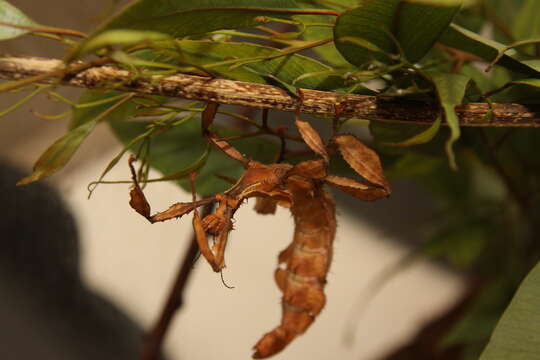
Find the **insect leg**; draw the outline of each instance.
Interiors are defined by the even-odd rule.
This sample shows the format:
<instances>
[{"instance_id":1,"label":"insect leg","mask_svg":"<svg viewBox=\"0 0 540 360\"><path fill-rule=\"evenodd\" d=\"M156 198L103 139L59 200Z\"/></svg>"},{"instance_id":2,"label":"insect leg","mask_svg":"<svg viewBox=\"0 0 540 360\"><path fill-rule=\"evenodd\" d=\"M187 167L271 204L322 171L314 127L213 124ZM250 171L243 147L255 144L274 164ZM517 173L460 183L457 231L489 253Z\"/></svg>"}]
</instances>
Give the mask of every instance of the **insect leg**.
<instances>
[{"instance_id":1,"label":"insect leg","mask_svg":"<svg viewBox=\"0 0 540 360\"><path fill-rule=\"evenodd\" d=\"M129 166L131 171L133 183L133 188L130 192L130 204L132 208L152 223L158 222L180 217L192 211L197 208L214 202L216 198L212 197L198 201L183 203L177 203L173 205L168 209L162 212L159 212L153 215L150 214L151 210L150 206L138 182L133 164L137 160L133 155L129 159Z\"/></svg>"}]
</instances>

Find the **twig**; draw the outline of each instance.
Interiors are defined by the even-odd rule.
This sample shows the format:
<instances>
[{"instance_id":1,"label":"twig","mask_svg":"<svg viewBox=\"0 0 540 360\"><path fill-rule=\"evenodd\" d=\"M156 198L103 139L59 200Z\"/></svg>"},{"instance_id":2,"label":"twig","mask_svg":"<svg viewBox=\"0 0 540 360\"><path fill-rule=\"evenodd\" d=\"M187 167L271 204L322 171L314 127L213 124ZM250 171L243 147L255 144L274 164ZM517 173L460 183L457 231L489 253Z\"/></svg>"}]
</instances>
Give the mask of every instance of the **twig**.
<instances>
[{"instance_id":1,"label":"twig","mask_svg":"<svg viewBox=\"0 0 540 360\"><path fill-rule=\"evenodd\" d=\"M32 58L26 57L22 58L18 57L15 59L25 59L24 66L18 67L21 64L17 62L12 63L3 61L6 59L0 56L0 67L5 64L8 68L0 70L0 79L4 79L15 80L9 83L0 84L0 92L10 91L17 88L34 83L56 83L54 82L69 83L69 79L80 73L84 73L86 70L90 71L96 67L112 62L111 58L100 58L87 63L79 62L66 67L63 61L55 59ZM2 70L6 70L8 74L12 70L22 70L23 73L11 72L11 77L3 77L4 73ZM44 63L43 60L49 60Z\"/></svg>"},{"instance_id":2,"label":"twig","mask_svg":"<svg viewBox=\"0 0 540 360\"><path fill-rule=\"evenodd\" d=\"M181 307L183 303L183 292L193 268L194 262L198 253L198 246L194 235L193 234L189 248L184 257L175 281L164 306L161 314L150 333L147 336L143 345L140 360L159 360L163 341L175 314ZM214 204L208 204L203 207L202 212L203 217L211 213Z\"/></svg>"},{"instance_id":3,"label":"twig","mask_svg":"<svg viewBox=\"0 0 540 360\"><path fill-rule=\"evenodd\" d=\"M63 66L61 60L16 56L0 55L0 79L17 80L33 77L41 77L40 81L60 81L67 85L87 88L110 89L113 84L124 84L114 89L142 94L147 94L181 98L266 109L273 109L292 112L296 110L297 100L280 87L221 79L216 79L182 74L166 77L149 76L133 80L129 71L108 65L92 67L75 74L73 68L84 68L84 64L79 63L70 68L71 77L57 78L66 72L57 70ZM305 98L299 112L331 118L335 115L336 103L343 108L341 118L355 118L396 123L421 124L431 124L436 118L439 112L436 104L418 101L405 101L399 99L336 93L302 89ZM486 115L490 110L490 105L486 103L467 103L455 107L462 126L491 127L540 127L540 105L508 104L493 104L493 115L488 122Z\"/></svg>"}]
</instances>

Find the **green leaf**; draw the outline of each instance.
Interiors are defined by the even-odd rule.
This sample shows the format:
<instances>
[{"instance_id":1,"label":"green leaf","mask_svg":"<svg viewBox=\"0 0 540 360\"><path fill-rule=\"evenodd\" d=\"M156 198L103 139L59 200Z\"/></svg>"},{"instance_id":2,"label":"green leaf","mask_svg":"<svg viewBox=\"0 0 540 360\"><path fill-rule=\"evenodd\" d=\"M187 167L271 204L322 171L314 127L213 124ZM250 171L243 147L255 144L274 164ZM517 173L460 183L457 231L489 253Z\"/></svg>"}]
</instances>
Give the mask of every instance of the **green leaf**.
<instances>
[{"instance_id":1,"label":"green leaf","mask_svg":"<svg viewBox=\"0 0 540 360\"><path fill-rule=\"evenodd\" d=\"M313 51L323 59L327 63L337 67L350 67L350 63L346 61L336 47L334 42L314 48ZM303 8L324 7L328 9L341 11L352 8L358 5L358 0L333 0L331 4L324 2L312 1L306 0L308 1L296 1ZM333 26L329 27L321 26L307 26L302 35L303 39L311 41L325 39L333 37ZM305 24L316 23L334 25L335 19L331 17L318 15L302 15L300 16L296 16L295 19Z\"/></svg>"},{"instance_id":2,"label":"green leaf","mask_svg":"<svg viewBox=\"0 0 540 360\"><path fill-rule=\"evenodd\" d=\"M402 3L399 9L395 19L397 26L394 32L405 54L407 60L414 63L420 60L432 47L441 35L448 27L455 15L459 10L461 5L461 1L450 0L444 1L422 1L422 3L417 0L416 3ZM445 3L441 7L441 3Z\"/></svg>"},{"instance_id":3,"label":"green leaf","mask_svg":"<svg viewBox=\"0 0 540 360\"><path fill-rule=\"evenodd\" d=\"M540 18L538 15L540 12L540 1L536 0L525 0L514 19L512 29L513 33L517 40L523 40L532 38L540 36Z\"/></svg>"},{"instance_id":4,"label":"green leaf","mask_svg":"<svg viewBox=\"0 0 540 360\"><path fill-rule=\"evenodd\" d=\"M137 29L154 31L168 34L178 38L190 35L201 34L220 29L227 29L244 28L267 22L266 16L282 17L288 15L285 10L298 8L293 0L260 0L256 1L248 0L184 0L180 1L160 0L139 0L126 7L123 11L99 29L97 34L105 30L116 29Z\"/></svg>"},{"instance_id":5,"label":"green leaf","mask_svg":"<svg viewBox=\"0 0 540 360\"><path fill-rule=\"evenodd\" d=\"M130 30L122 30L108 30L92 38L81 46L72 54L68 60L69 61L95 51L102 48L115 45L129 46L144 42L148 42L160 40L170 39L170 35L152 31Z\"/></svg>"},{"instance_id":6,"label":"green leaf","mask_svg":"<svg viewBox=\"0 0 540 360\"><path fill-rule=\"evenodd\" d=\"M535 70L536 70L537 73L540 73L540 59L532 59L528 60L522 60L521 62L529 67L530 67Z\"/></svg>"},{"instance_id":7,"label":"green leaf","mask_svg":"<svg viewBox=\"0 0 540 360\"><path fill-rule=\"evenodd\" d=\"M388 143L384 143L384 145L397 146L401 146L403 147L416 145L423 144L428 142L434 138L438 132L441 124L442 117L440 115L428 128L417 134L405 140L400 142Z\"/></svg>"},{"instance_id":8,"label":"green leaf","mask_svg":"<svg viewBox=\"0 0 540 360\"><path fill-rule=\"evenodd\" d=\"M31 175L20 180L16 185L24 185L41 179L51 175L63 168L69 161L89 134L93 131L98 123L109 118L124 117L126 110L129 106L128 100L131 98L131 94L125 94L125 97L113 104L102 105L92 110L85 109L78 115L78 119L72 123L69 131L63 136L55 142L43 153L35 164Z\"/></svg>"},{"instance_id":9,"label":"green leaf","mask_svg":"<svg viewBox=\"0 0 540 360\"><path fill-rule=\"evenodd\" d=\"M461 317L448 333L440 345L441 348L449 348L453 346L462 346L467 343L467 352L471 354L463 359L478 360L487 340L493 331L502 312L509 301L510 297L508 293L512 286L508 284L507 279L499 277L487 283L475 297L465 313Z\"/></svg>"},{"instance_id":10,"label":"green leaf","mask_svg":"<svg viewBox=\"0 0 540 360\"><path fill-rule=\"evenodd\" d=\"M540 79L520 79L522 80L517 80L512 82L512 84L517 84L529 86L533 87L540 88Z\"/></svg>"},{"instance_id":11,"label":"green leaf","mask_svg":"<svg viewBox=\"0 0 540 360\"><path fill-rule=\"evenodd\" d=\"M346 59L354 65L361 66L374 59L387 63L391 62L391 57L384 56L366 46L356 46L346 39L352 38L373 45L384 53L398 55L397 41L406 59L411 62L418 62L429 50L448 26L461 5L447 6L437 6L432 4L404 2L397 0L379 0L377 1L364 1L356 8L345 12L337 19L334 31L334 35L337 48Z\"/></svg>"},{"instance_id":12,"label":"green leaf","mask_svg":"<svg viewBox=\"0 0 540 360\"><path fill-rule=\"evenodd\" d=\"M113 105L109 100L116 98L121 98L125 93L117 91L88 90L83 93L79 99L79 105L96 104L95 106L84 106L74 110L72 119L68 127L70 131L97 118ZM127 102L122 104L112 112L108 113L106 117L102 120L108 121L111 119L124 119L136 113L136 105L131 102Z\"/></svg>"},{"instance_id":13,"label":"green leaf","mask_svg":"<svg viewBox=\"0 0 540 360\"><path fill-rule=\"evenodd\" d=\"M11 4L4 0L0 0L0 40L5 40L15 38L19 36L23 35L29 32L28 30L19 29L1 24L1 23L8 24L27 26L35 27L39 25L28 17L22 12Z\"/></svg>"},{"instance_id":14,"label":"green leaf","mask_svg":"<svg viewBox=\"0 0 540 360\"><path fill-rule=\"evenodd\" d=\"M339 51L338 51L334 42L313 48L314 52L327 63L337 67L350 67L350 63L345 60ZM306 28L302 36L304 40L312 41L325 39L333 37L333 27L311 26ZM298 17L303 23L324 23L331 24L333 23L333 19L327 16L313 15L307 15Z\"/></svg>"},{"instance_id":15,"label":"green leaf","mask_svg":"<svg viewBox=\"0 0 540 360\"><path fill-rule=\"evenodd\" d=\"M504 86L500 88L498 92L490 96L490 98L493 102L504 103L538 104L540 100L539 94L540 94L540 79L530 79L525 79L507 82Z\"/></svg>"},{"instance_id":16,"label":"green leaf","mask_svg":"<svg viewBox=\"0 0 540 360\"><path fill-rule=\"evenodd\" d=\"M463 2L462 0L405 0L406 2L413 3L429 5L436 6L457 7L461 6Z\"/></svg>"},{"instance_id":17,"label":"green leaf","mask_svg":"<svg viewBox=\"0 0 540 360\"><path fill-rule=\"evenodd\" d=\"M531 360L540 358L540 262L534 268L527 276L522 283L513 299L501 318L494 332L488 345L479 360Z\"/></svg>"},{"instance_id":18,"label":"green leaf","mask_svg":"<svg viewBox=\"0 0 540 360\"><path fill-rule=\"evenodd\" d=\"M485 38L473 32L452 23L441 36L438 41L444 45L478 56L488 62L490 62L496 58L500 51L505 49L505 46L497 42ZM524 61L520 61L509 55L503 55L497 64L502 66L510 70L525 74L534 75L538 75L538 69Z\"/></svg>"},{"instance_id":19,"label":"green leaf","mask_svg":"<svg viewBox=\"0 0 540 360\"><path fill-rule=\"evenodd\" d=\"M394 23L394 18L399 6L400 0L380 0L376 1L362 1L359 6L351 10L344 12L337 20L334 29L334 35L336 47L346 60L355 65L360 66L365 64L375 59L387 63L389 62L389 58L376 52L376 54L363 46L358 46L348 41L343 41L342 38L354 38L363 40L366 42L374 45L383 52L391 54L396 53L396 47L391 35L391 30Z\"/></svg>"},{"instance_id":20,"label":"green leaf","mask_svg":"<svg viewBox=\"0 0 540 360\"><path fill-rule=\"evenodd\" d=\"M413 178L430 177L440 169L442 169L445 164L441 157L412 151L408 151L390 166L385 168L385 174L391 178Z\"/></svg>"},{"instance_id":21,"label":"green leaf","mask_svg":"<svg viewBox=\"0 0 540 360\"><path fill-rule=\"evenodd\" d=\"M94 130L96 123L92 121L82 125L70 131L59 139L45 151L34 165L32 174L18 181L16 185L25 185L34 182L51 175L65 166L87 136Z\"/></svg>"},{"instance_id":22,"label":"green leaf","mask_svg":"<svg viewBox=\"0 0 540 360\"><path fill-rule=\"evenodd\" d=\"M440 104L444 112L446 121L451 131L451 135L446 144L446 150L450 166L453 169L457 169L454 153L452 149L453 143L460 137L459 119L454 108L462 102L470 78L466 76L457 74L449 74L437 72L428 72L426 73L434 84L436 89Z\"/></svg>"},{"instance_id":23,"label":"green leaf","mask_svg":"<svg viewBox=\"0 0 540 360\"><path fill-rule=\"evenodd\" d=\"M146 58L154 56L154 61L171 62L176 64L197 65L218 75L231 79L249 82L262 83L268 83L266 75L271 75L284 83L291 84L302 75L307 73L328 72L331 68L313 59L297 54L291 54L267 60L254 62L233 69L229 68L238 61L256 57L272 57L280 54L280 49L247 43L202 41L194 40L176 40L157 43L157 48L152 52L145 52L140 55ZM328 90L345 87L344 81L341 76L327 75L326 76L310 77L300 79L294 83L295 87L324 90Z\"/></svg>"},{"instance_id":24,"label":"green leaf","mask_svg":"<svg viewBox=\"0 0 540 360\"><path fill-rule=\"evenodd\" d=\"M203 196L208 196L212 194L226 190L231 185L218 178L216 174L236 178L240 177L243 171L242 164L230 158L220 151L213 149L207 157L208 142L201 136L201 125L199 119L192 119L182 122L164 131L149 132L149 126L153 123L145 121L130 121L129 118L137 115L137 108L131 101L124 104L106 118L118 139L133 153L137 153L141 145L140 141L134 141L137 137L146 139L150 141L150 152L147 159L151 167L161 172L167 178L182 175L186 170L204 164L196 180L197 192ZM263 138L257 137L233 141L232 145L251 158L264 162L272 162L275 155L279 150L279 146L275 143ZM92 107L79 109L75 111L72 127L77 127L87 123L98 114L109 107L110 103ZM90 90L81 95L80 103L94 103L118 96L121 92L109 91ZM232 135L232 131L213 125L219 134L225 136ZM183 180L176 182L189 192L190 186L188 181ZM118 163L121 157L115 157L107 167L107 171ZM165 98L153 97L159 103L164 102ZM139 103L145 99L136 99Z\"/></svg>"},{"instance_id":25,"label":"green leaf","mask_svg":"<svg viewBox=\"0 0 540 360\"><path fill-rule=\"evenodd\" d=\"M449 260L454 266L463 270L471 269L475 262L482 254L488 239L486 233L485 224L469 220L451 224L447 227L440 230L437 234L421 247L421 252L427 256L445 258Z\"/></svg>"},{"instance_id":26,"label":"green leaf","mask_svg":"<svg viewBox=\"0 0 540 360\"><path fill-rule=\"evenodd\" d=\"M406 143L420 134L424 134L429 129L435 126L436 121L430 125L409 124L395 123L390 123L379 121L370 121L369 128L371 133L374 138L375 142L378 146L378 150L388 155L398 155L410 152L410 150L402 148L407 145L399 146L403 143ZM425 142L422 148L426 147L431 154L438 153L437 155L444 157L444 153L441 149L442 143L441 141L443 134L439 131L433 135L436 136L435 140L427 144ZM422 145L420 143L410 145Z\"/></svg>"},{"instance_id":27,"label":"green leaf","mask_svg":"<svg viewBox=\"0 0 540 360\"><path fill-rule=\"evenodd\" d=\"M208 144L201 134L201 124L199 119L192 119L155 136L151 137L150 150L147 160L151 167L166 175L175 173L191 165L206 151ZM212 149L204 167L200 170L196 180L197 192L204 197L226 190L232 185L220 179L215 175L223 175L233 178L239 178L243 171L242 163L232 159L219 150ZM237 149L255 159L265 162L271 162L278 149L276 144L262 138L246 138L232 143ZM147 130L148 122L138 122L117 120L109 122L116 135L124 144L128 144L133 139ZM190 186L189 181L182 180L177 183L189 192ZM133 146L130 150L136 153L139 146ZM222 128L219 135L227 133Z\"/></svg>"}]
</instances>

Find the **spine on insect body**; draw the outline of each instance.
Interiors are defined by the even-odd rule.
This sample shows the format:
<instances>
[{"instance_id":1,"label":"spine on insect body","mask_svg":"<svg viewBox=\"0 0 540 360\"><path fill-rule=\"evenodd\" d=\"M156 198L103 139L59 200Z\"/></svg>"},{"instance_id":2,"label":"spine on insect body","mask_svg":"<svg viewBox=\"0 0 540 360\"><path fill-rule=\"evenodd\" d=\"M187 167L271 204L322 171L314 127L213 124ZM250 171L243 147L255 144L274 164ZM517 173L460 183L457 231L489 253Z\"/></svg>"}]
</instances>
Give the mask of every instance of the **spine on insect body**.
<instances>
[{"instance_id":1,"label":"spine on insect body","mask_svg":"<svg viewBox=\"0 0 540 360\"><path fill-rule=\"evenodd\" d=\"M291 211L294 217L295 225L295 231L293 241L279 256L280 267L276 270L275 277L278 285L283 294L282 303L282 317L281 324L265 335L261 339L255 346L254 358L263 358L268 357L280 351L297 336L305 332L325 305L325 299L324 288L332 257L332 244L334 239L336 226L335 213L335 205L329 193L322 189L322 185L316 184L312 180L295 176L288 178L288 186L293 196Z\"/></svg>"}]
</instances>

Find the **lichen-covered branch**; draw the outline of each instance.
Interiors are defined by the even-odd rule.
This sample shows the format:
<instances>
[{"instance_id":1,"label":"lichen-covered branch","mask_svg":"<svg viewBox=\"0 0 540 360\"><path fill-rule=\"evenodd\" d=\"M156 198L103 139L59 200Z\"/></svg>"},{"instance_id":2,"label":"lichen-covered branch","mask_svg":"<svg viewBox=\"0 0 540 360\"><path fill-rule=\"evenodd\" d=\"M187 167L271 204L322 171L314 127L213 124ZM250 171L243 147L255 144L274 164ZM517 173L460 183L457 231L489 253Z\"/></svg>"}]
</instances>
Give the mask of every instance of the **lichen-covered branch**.
<instances>
[{"instance_id":1,"label":"lichen-covered branch","mask_svg":"<svg viewBox=\"0 0 540 360\"><path fill-rule=\"evenodd\" d=\"M294 112L297 108L298 99L279 87L245 82L180 74L166 77L146 77L133 80L129 72L112 65L101 65L88 68L79 62L64 72L58 71L64 67L62 60L20 56L0 55L0 79L9 80L18 80L54 72L54 76L46 77L41 80L49 82L56 81L66 85L88 88L110 89L115 83L115 89L139 93L181 98L267 109L273 109ZM341 109L341 117L400 123L428 124L435 120L438 110L436 104L421 102L405 101L393 98L357 95L302 89L303 99L300 112L319 116L332 117L335 113L335 106L339 104ZM486 116L490 109L487 103L467 103L455 107L462 126L506 127L540 127L540 105L506 104L493 104L493 114L490 118Z\"/></svg>"}]
</instances>

